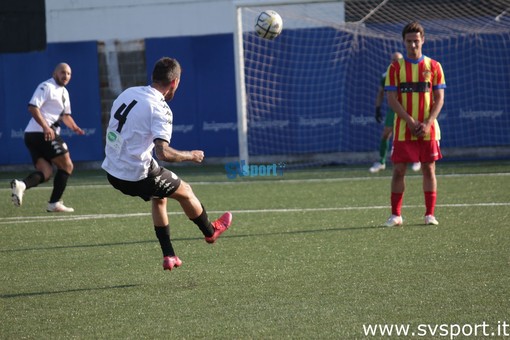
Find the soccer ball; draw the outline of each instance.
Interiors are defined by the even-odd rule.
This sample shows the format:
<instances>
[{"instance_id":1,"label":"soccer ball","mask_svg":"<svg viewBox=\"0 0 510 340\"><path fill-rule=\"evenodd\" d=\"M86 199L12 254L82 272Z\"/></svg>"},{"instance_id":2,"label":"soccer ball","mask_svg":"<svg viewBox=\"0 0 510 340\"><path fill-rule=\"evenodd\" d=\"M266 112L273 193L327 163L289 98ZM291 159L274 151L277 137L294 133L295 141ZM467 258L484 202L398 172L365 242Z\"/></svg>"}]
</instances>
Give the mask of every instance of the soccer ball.
<instances>
[{"instance_id":1,"label":"soccer ball","mask_svg":"<svg viewBox=\"0 0 510 340\"><path fill-rule=\"evenodd\" d=\"M276 38L282 31L283 26L283 22L281 17L276 11L272 10L265 10L259 14L256 20L255 25L255 31L259 37L266 39L271 40Z\"/></svg>"}]
</instances>

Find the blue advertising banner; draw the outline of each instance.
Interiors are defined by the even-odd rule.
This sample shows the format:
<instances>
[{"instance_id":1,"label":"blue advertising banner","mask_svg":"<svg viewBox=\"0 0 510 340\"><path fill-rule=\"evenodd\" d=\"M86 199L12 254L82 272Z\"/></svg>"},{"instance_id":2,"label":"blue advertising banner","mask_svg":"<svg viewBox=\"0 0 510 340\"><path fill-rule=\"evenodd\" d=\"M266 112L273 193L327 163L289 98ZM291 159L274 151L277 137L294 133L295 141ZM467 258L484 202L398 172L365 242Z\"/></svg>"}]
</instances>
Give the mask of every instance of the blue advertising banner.
<instances>
[{"instance_id":1,"label":"blue advertising banner","mask_svg":"<svg viewBox=\"0 0 510 340\"><path fill-rule=\"evenodd\" d=\"M250 155L307 154L338 152L370 152L377 150L381 126L373 120L374 98L385 65L381 64L377 72L367 66L374 62L367 48L377 51L402 49L401 41L396 41L394 46L387 45L376 37L361 37L344 32L341 38L358 49L341 49L334 64L329 62L326 71L316 68L316 60L312 57L300 62L301 67L288 68L303 52L306 46L294 47L286 43L300 33L289 30L272 44L283 44L285 54L264 64L265 74L277 75L278 96L266 101L257 113L251 106L248 113L248 144ZM234 59L232 34L145 39L145 48L147 79L148 84L154 63L163 56L175 57L182 65L182 77L176 96L169 104L174 114L174 131L171 143L176 149L187 150L200 149L205 151L206 157L238 157L238 147ZM31 116L26 107L37 85L50 77L56 64L67 61L73 72L69 88L74 119L85 132L86 136L78 136L64 128L62 134L69 147L74 161L102 161L103 149L98 53L96 42L49 44L44 52L0 54L0 164L26 164L32 162L23 141L23 132ZM426 54L440 61L445 72L447 85L445 105L439 117L442 134L442 146L454 148L504 146L510 145L509 123L510 101L510 72L508 35L488 35L478 34L478 38L469 36L459 37L455 40L427 41ZM267 82L262 86L247 86L249 102L266 94ZM302 75L301 69L310 72L322 71L325 75L320 82ZM314 48L314 53L327 53L332 44ZM307 92L305 85L311 85L315 92ZM258 52L267 55L267 51Z\"/></svg>"},{"instance_id":2,"label":"blue advertising banner","mask_svg":"<svg viewBox=\"0 0 510 340\"><path fill-rule=\"evenodd\" d=\"M61 134L69 147L73 161L95 161L101 159L103 154L98 59L97 42L81 42L73 43L48 44L46 51L38 52L7 54L0 54L0 66L2 76L0 82L0 164L27 164L31 163L30 155L24 144L23 138L24 130L31 116L26 107L38 84L50 78L56 65L61 62L67 62L72 68L72 78L67 88L70 94L72 113L73 118L85 132L85 136L78 136L68 129L63 127Z\"/></svg>"},{"instance_id":3,"label":"blue advertising banner","mask_svg":"<svg viewBox=\"0 0 510 340\"><path fill-rule=\"evenodd\" d=\"M147 72L149 80L154 63L160 58L166 56L175 58L181 63L182 73L179 88L174 98L169 104L174 114L174 129L171 144L174 148L184 150L200 149L204 150L206 157L234 157L238 155L236 103L233 46L233 41L231 33L222 35L145 39L146 49Z\"/></svg>"}]
</instances>

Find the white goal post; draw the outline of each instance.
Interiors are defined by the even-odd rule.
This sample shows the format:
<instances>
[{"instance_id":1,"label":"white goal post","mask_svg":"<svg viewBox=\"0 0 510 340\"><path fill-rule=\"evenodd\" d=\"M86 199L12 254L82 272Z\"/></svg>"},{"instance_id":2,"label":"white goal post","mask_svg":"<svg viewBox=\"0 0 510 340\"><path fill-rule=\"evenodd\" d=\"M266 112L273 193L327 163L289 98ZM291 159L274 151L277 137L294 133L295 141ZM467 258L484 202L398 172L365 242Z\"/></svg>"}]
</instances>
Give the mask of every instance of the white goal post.
<instances>
[{"instance_id":1,"label":"white goal post","mask_svg":"<svg viewBox=\"0 0 510 340\"><path fill-rule=\"evenodd\" d=\"M253 29L256 16L245 20L254 24L246 28L246 22L243 26L243 8L251 7L263 11L269 7L292 5L322 3L343 3L343 0L282 0L278 1L252 0L239 0L234 2L235 27L234 32L234 41L236 88L237 111L238 129L239 158L249 164L248 139L248 117L247 102L245 81L244 60L243 32ZM285 30L287 24L284 19L283 29Z\"/></svg>"}]
</instances>

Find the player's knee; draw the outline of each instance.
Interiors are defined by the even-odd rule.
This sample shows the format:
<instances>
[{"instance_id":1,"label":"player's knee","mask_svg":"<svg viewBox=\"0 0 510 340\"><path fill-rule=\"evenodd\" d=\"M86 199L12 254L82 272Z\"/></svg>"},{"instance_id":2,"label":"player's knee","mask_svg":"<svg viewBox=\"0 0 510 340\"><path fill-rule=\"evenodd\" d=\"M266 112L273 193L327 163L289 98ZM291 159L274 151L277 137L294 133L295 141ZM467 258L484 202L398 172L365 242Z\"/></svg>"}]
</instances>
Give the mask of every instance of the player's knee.
<instances>
[{"instance_id":1,"label":"player's knee","mask_svg":"<svg viewBox=\"0 0 510 340\"><path fill-rule=\"evenodd\" d=\"M37 173L38 171L39 176L41 176L41 183L48 181L51 179L53 170L50 168L51 169L45 168L41 169L37 168Z\"/></svg>"},{"instance_id":2,"label":"player's knee","mask_svg":"<svg viewBox=\"0 0 510 340\"><path fill-rule=\"evenodd\" d=\"M74 165L68 153L65 154L57 157L52 160L53 165L54 165L59 169L71 175L74 169Z\"/></svg>"},{"instance_id":3,"label":"player's knee","mask_svg":"<svg viewBox=\"0 0 510 340\"><path fill-rule=\"evenodd\" d=\"M422 163L422 170L423 176L428 177L435 177L435 167L433 163Z\"/></svg>"},{"instance_id":4,"label":"player's knee","mask_svg":"<svg viewBox=\"0 0 510 340\"><path fill-rule=\"evenodd\" d=\"M393 177L397 177L400 178L404 177L406 173L406 168L402 166L394 166L393 173Z\"/></svg>"},{"instance_id":5,"label":"player's knee","mask_svg":"<svg viewBox=\"0 0 510 340\"><path fill-rule=\"evenodd\" d=\"M187 199L194 197L194 193L192 189L191 185L185 182L180 185L183 186L184 195L185 195Z\"/></svg>"},{"instance_id":6,"label":"player's knee","mask_svg":"<svg viewBox=\"0 0 510 340\"><path fill-rule=\"evenodd\" d=\"M68 162L65 166L65 169L64 170L70 175L71 175L74 169L74 164L72 162Z\"/></svg>"},{"instance_id":7,"label":"player's knee","mask_svg":"<svg viewBox=\"0 0 510 340\"><path fill-rule=\"evenodd\" d=\"M63 171L67 173L69 175L71 175L74 169L74 166L72 162L67 162L61 166L57 166L58 169Z\"/></svg>"},{"instance_id":8,"label":"player's knee","mask_svg":"<svg viewBox=\"0 0 510 340\"><path fill-rule=\"evenodd\" d=\"M43 182L45 182L49 181L52 177L52 173L43 172Z\"/></svg>"},{"instance_id":9,"label":"player's knee","mask_svg":"<svg viewBox=\"0 0 510 340\"><path fill-rule=\"evenodd\" d=\"M172 198L174 198L178 200L189 200L193 198L195 196L193 191L191 187L187 182L181 181L181 183L178 188L176 192L172 195Z\"/></svg>"}]
</instances>

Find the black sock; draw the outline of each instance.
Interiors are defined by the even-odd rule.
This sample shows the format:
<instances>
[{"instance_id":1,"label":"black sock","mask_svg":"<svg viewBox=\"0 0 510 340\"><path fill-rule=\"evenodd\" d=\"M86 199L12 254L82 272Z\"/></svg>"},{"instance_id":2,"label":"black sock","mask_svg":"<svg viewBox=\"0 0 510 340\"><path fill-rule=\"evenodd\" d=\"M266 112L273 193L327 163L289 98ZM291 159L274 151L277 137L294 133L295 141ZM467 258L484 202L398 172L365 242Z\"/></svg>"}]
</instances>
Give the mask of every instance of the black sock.
<instances>
[{"instance_id":1,"label":"black sock","mask_svg":"<svg viewBox=\"0 0 510 340\"><path fill-rule=\"evenodd\" d=\"M158 238L162 251L164 257L168 256L173 257L171 256L175 256L175 254L170 238L170 230L169 225L165 226L154 226L157 238Z\"/></svg>"},{"instance_id":2,"label":"black sock","mask_svg":"<svg viewBox=\"0 0 510 340\"><path fill-rule=\"evenodd\" d=\"M203 212L197 218L191 219L199 228L202 232L205 237L209 237L213 235L214 233L214 229L209 220L208 217L207 213L203 205L202 206Z\"/></svg>"},{"instance_id":3,"label":"black sock","mask_svg":"<svg viewBox=\"0 0 510 340\"><path fill-rule=\"evenodd\" d=\"M44 174L40 171L35 171L27 176L23 181L25 184L27 189L37 186L45 181L44 176Z\"/></svg>"},{"instance_id":4,"label":"black sock","mask_svg":"<svg viewBox=\"0 0 510 340\"><path fill-rule=\"evenodd\" d=\"M55 176L54 180L53 189L50 199L49 203L53 203L58 202L61 198L63 194L67 184L68 179L70 175L66 172L64 170L58 169Z\"/></svg>"}]
</instances>

